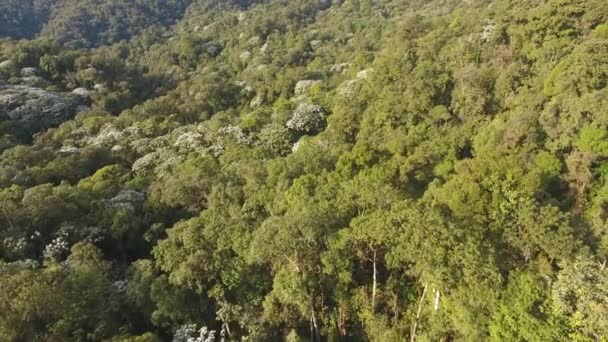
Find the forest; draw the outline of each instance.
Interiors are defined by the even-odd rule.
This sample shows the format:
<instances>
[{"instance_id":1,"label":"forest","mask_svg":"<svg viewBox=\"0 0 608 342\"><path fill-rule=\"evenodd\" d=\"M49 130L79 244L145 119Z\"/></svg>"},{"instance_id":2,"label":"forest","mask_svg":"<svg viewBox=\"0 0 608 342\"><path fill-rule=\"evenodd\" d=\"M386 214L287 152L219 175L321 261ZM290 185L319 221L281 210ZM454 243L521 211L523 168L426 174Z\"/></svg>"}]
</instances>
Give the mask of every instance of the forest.
<instances>
[{"instance_id":1,"label":"forest","mask_svg":"<svg viewBox=\"0 0 608 342\"><path fill-rule=\"evenodd\" d=\"M410 341L551 341L608 342L608 7L605 0L0 0L0 341L212 342L217 341Z\"/></svg>"}]
</instances>

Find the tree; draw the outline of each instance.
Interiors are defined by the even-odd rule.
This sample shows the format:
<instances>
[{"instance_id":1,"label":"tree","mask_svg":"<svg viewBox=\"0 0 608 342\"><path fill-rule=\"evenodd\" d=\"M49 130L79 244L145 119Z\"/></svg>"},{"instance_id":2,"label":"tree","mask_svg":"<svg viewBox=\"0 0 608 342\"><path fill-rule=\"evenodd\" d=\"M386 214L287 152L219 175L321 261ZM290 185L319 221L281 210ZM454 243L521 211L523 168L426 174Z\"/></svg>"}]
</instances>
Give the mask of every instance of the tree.
<instances>
[{"instance_id":1,"label":"tree","mask_svg":"<svg viewBox=\"0 0 608 342\"><path fill-rule=\"evenodd\" d=\"M499 341L510 340L540 341L555 340L563 337L564 328L559 322L555 322L551 310L551 301L548 295L549 285L546 280L533 273L522 272L510 275L510 280L504 295L500 302L490 325L490 332L491 340Z\"/></svg>"},{"instance_id":2,"label":"tree","mask_svg":"<svg viewBox=\"0 0 608 342\"><path fill-rule=\"evenodd\" d=\"M599 264L583 254L572 261L562 264L563 269L558 273L556 282L552 286L551 294L555 313L566 320L568 336L575 340L596 340L608 335L606 320L606 312L608 312L608 296L606 292L608 281L608 274L604 264Z\"/></svg>"}]
</instances>

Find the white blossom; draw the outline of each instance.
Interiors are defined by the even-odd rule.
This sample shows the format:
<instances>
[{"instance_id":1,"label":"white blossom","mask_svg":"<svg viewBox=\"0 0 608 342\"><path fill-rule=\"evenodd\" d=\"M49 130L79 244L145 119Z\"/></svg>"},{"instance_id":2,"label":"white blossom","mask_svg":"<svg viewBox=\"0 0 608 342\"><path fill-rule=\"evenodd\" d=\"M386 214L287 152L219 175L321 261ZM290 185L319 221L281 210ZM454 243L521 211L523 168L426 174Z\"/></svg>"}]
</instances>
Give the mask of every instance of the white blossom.
<instances>
[{"instance_id":1,"label":"white blossom","mask_svg":"<svg viewBox=\"0 0 608 342\"><path fill-rule=\"evenodd\" d=\"M219 157L224 151L224 146L219 143L209 146L208 149L209 153L214 157Z\"/></svg>"},{"instance_id":2,"label":"white blossom","mask_svg":"<svg viewBox=\"0 0 608 342\"><path fill-rule=\"evenodd\" d=\"M132 190L122 190L121 192L111 199L103 201L107 207L115 209L121 209L129 211L135 211L137 206L141 205L145 199L145 195L143 193Z\"/></svg>"},{"instance_id":3,"label":"white blossom","mask_svg":"<svg viewBox=\"0 0 608 342\"><path fill-rule=\"evenodd\" d=\"M168 145L169 137L165 135L153 138L139 138L130 142L129 143L129 147L137 153L141 155L150 153L162 148L166 147Z\"/></svg>"},{"instance_id":4,"label":"white blossom","mask_svg":"<svg viewBox=\"0 0 608 342\"><path fill-rule=\"evenodd\" d=\"M297 82L294 89L294 93L296 96L300 96L305 95L309 92L314 85L319 84L322 82L318 80L302 80Z\"/></svg>"},{"instance_id":5,"label":"white blossom","mask_svg":"<svg viewBox=\"0 0 608 342\"><path fill-rule=\"evenodd\" d=\"M180 135L175 141L174 146L180 150L188 151L192 151L200 148L204 146L204 139L203 135L197 132L187 132Z\"/></svg>"},{"instance_id":6,"label":"white blossom","mask_svg":"<svg viewBox=\"0 0 608 342\"><path fill-rule=\"evenodd\" d=\"M152 152L140 158L133 163L131 168L134 173L139 174L144 174L148 173L154 169L159 158L159 152Z\"/></svg>"},{"instance_id":7,"label":"white blossom","mask_svg":"<svg viewBox=\"0 0 608 342\"><path fill-rule=\"evenodd\" d=\"M487 19L485 20L484 21L484 26L482 27L482 31L480 34L480 38L482 42L488 42L490 39L496 28L496 25L493 20Z\"/></svg>"},{"instance_id":8,"label":"white blossom","mask_svg":"<svg viewBox=\"0 0 608 342\"><path fill-rule=\"evenodd\" d=\"M69 244L65 236L61 235L51 241L45 248L43 254L44 257L50 259L59 260L63 259L66 255L69 249Z\"/></svg>"},{"instance_id":9,"label":"white blossom","mask_svg":"<svg viewBox=\"0 0 608 342\"><path fill-rule=\"evenodd\" d=\"M127 127L123 131L124 133L132 137L137 136L141 136L142 134L142 129L135 125Z\"/></svg>"},{"instance_id":10,"label":"white blossom","mask_svg":"<svg viewBox=\"0 0 608 342\"><path fill-rule=\"evenodd\" d=\"M263 46L260 48L260 52L262 53L266 53L268 51L269 47L269 46L268 42L265 42Z\"/></svg>"},{"instance_id":11,"label":"white blossom","mask_svg":"<svg viewBox=\"0 0 608 342\"><path fill-rule=\"evenodd\" d=\"M28 244L27 239L23 237L19 238L8 237L3 240L3 244L6 249L11 251L14 253L20 253L24 251L28 246Z\"/></svg>"},{"instance_id":12,"label":"white blossom","mask_svg":"<svg viewBox=\"0 0 608 342\"><path fill-rule=\"evenodd\" d=\"M113 146L121 142L123 142L126 136L122 131L112 125L107 124L103 126L99 133L94 137L90 139L89 143L94 146Z\"/></svg>"},{"instance_id":13,"label":"white blossom","mask_svg":"<svg viewBox=\"0 0 608 342\"><path fill-rule=\"evenodd\" d=\"M68 237L72 237L72 240L77 240L86 241L90 243L98 243L104 240L105 235L103 230L96 226L81 226L67 223L69 224L63 224L55 234L55 236L60 237L67 241Z\"/></svg>"},{"instance_id":14,"label":"white blossom","mask_svg":"<svg viewBox=\"0 0 608 342\"><path fill-rule=\"evenodd\" d=\"M373 68L370 68L362 70L357 73L357 79L367 79L374 70Z\"/></svg>"},{"instance_id":15,"label":"white blossom","mask_svg":"<svg viewBox=\"0 0 608 342\"><path fill-rule=\"evenodd\" d=\"M250 106L251 107L258 107L264 104L264 97L261 95L256 96L252 101L251 99Z\"/></svg>"},{"instance_id":16,"label":"white blossom","mask_svg":"<svg viewBox=\"0 0 608 342\"><path fill-rule=\"evenodd\" d=\"M297 141L292 147L292 152L295 152L293 153L297 152L300 147L301 146L300 141Z\"/></svg>"},{"instance_id":17,"label":"white blossom","mask_svg":"<svg viewBox=\"0 0 608 342\"><path fill-rule=\"evenodd\" d=\"M172 155L162 159L162 163L157 166L155 170L156 173L168 174L170 175L176 167L184 162L186 158L186 156L182 155Z\"/></svg>"},{"instance_id":18,"label":"white blossom","mask_svg":"<svg viewBox=\"0 0 608 342\"><path fill-rule=\"evenodd\" d=\"M300 132L307 133L316 133L322 129L325 123L325 112L322 107L314 104L302 103L296 109L293 113L291 118L286 125L289 129Z\"/></svg>"},{"instance_id":19,"label":"white blossom","mask_svg":"<svg viewBox=\"0 0 608 342\"><path fill-rule=\"evenodd\" d=\"M205 325L197 331L196 328L197 328L196 324L186 324L179 327L175 332L172 339L172 342L216 342L216 330L209 330ZM224 340L225 332L222 328L222 340Z\"/></svg>"},{"instance_id":20,"label":"white blossom","mask_svg":"<svg viewBox=\"0 0 608 342\"><path fill-rule=\"evenodd\" d=\"M175 332L172 339L172 342L189 342L191 338L195 335L196 331L196 325L194 324L187 324L179 327Z\"/></svg>"},{"instance_id":21,"label":"white blossom","mask_svg":"<svg viewBox=\"0 0 608 342\"><path fill-rule=\"evenodd\" d=\"M237 143L244 145L249 145L251 142L251 137L244 132L241 128L237 126L230 125L220 128L217 133L222 137L231 137L235 139Z\"/></svg>"},{"instance_id":22,"label":"white blossom","mask_svg":"<svg viewBox=\"0 0 608 342\"><path fill-rule=\"evenodd\" d=\"M141 203L145 200L145 195L141 192L136 191L132 190L122 190L113 198L109 201L116 203L122 203L126 202L133 203Z\"/></svg>"},{"instance_id":23,"label":"white blossom","mask_svg":"<svg viewBox=\"0 0 608 342\"><path fill-rule=\"evenodd\" d=\"M79 148L72 146L64 146L58 151L61 153L71 154L75 154L79 152L80 150Z\"/></svg>"},{"instance_id":24,"label":"white blossom","mask_svg":"<svg viewBox=\"0 0 608 342\"><path fill-rule=\"evenodd\" d=\"M343 73L352 65L349 63L342 63L338 64L335 64L330 67L330 72L333 73Z\"/></svg>"},{"instance_id":25,"label":"white blossom","mask_svg":"<svg viewBox=\"0 0 608 342\"><path fill-rule=\"evenodd\" d=\"M243 61L245 61L249 59L252 55L253 54L249 51L245 51L239 55L239 58Z\"/></svg>"}]
</instances>

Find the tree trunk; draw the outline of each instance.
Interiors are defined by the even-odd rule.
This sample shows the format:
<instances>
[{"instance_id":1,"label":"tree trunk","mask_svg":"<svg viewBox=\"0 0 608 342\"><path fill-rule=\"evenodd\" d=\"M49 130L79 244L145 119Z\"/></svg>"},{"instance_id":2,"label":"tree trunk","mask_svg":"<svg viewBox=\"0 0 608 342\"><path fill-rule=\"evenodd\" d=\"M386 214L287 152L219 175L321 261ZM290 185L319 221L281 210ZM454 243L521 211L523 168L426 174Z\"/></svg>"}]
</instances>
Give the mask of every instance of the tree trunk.
<instances>
[{"instance_id":1,"label":"tree trunk","mask_svg":"<svg viewBox=\"0 0 608 342\"><path fill-rule=\"evenodd\" d=\"M373 261L372 259L373 265L373 274L372 295L372 315L375 311L375 304L377 288L377 269L376 256L376 252L374 249L373 256Z\"/></svg>"},{"instance_id":2,"label":"tree trunk","mask_svg":"<svg viewBox=\"0 0 608 342\"><path fill-rule=\"evenodd\" d=\"M311 303L311 338L313 342L316 341L320 342L321 341L320 337L320 333L315 313L313 305Z\"/></svg>"},{"instance_id":3,"label":"tree trunk","mask_svg":"<svg viewBox=\"0 0 608 342\"><path fill-rule=\"evenodd\" d=\"M418 322L421 312L423 303L427 292L428 284L425 284L422 295L420 300L416 317L414 322L413 325L410 337L410 342L414 342L416 337L416 332L418 324Z\"/></svg>"},{"instance_id":4,"label":"tree trunk","mask_svg":"<svg viewBox=\"0 0 608 342\"><path fill-rule=\"evenodd\" d=\"M439 290L437 290L436 289L435 294L434 311L438 311L440 303L440 295L441 295Z\"/></svg>"},{"instance_id":5,"label":"tree trunk","mask_svg":"<svg viewBox=\"0 0 608 342\"><path fill-rule=\"evenodd\" d=\"M310 333L311 341L315 342L314 341L314 327L313 318L311 315L310 324Z\"/></svg>"},{"instance_id":6,"label":"tree trunk","mask_svg":"<svg viewBox=\"0 0 608 342\"><path fill-rule=\"evenodd\" d=\"M226 323L228 322L224 323L224 326L227 334L229 338L232 337L232 334L228 323Z\"/></svg>"},{"instance_id":7,"label":"tree trunk","mask_svg":"<svg viewBox=\"0 0 608 342\"><path fill-rule=\"evenodd\" d=\"M346 320L344 310L340 307L338 310L338 329L341 337L342 336L346 336L347 332L346 329Z\"/></svg>"}]
</instances>

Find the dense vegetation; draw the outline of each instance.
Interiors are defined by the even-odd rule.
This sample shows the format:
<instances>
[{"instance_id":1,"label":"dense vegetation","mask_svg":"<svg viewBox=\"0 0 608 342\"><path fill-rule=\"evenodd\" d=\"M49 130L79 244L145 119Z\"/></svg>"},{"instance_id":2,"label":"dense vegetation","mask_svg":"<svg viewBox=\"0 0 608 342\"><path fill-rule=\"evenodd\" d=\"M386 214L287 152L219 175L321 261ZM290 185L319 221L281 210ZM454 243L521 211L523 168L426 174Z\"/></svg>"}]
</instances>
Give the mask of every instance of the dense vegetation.
<instances>
[{"instance_id":1,"label":"dense vegetation","mask_svg":"<svg viewBox=\"0 0 608 342\"><path fill-rule=\"evenodd\" d=\"M0 40L0 79L9 84L21 83L22 68L36 67L46 89L64 93L80 87L90 90L92 107L59 126L35 135L0 112L0 341L185 341L198 335L198 328L214 330L231 340L358 341L608 341L608 7L603 0L445 0L99 1L1 1L0 34L14 38L39 37L33 40Z\"/></svg>"},{"instance_id":2,"label":"dense vegetation","mask_svg":"<svg viewBox=\"0 0 608 342\"><path fill-rule=\"evenodd\" d=\"M3 0L0 4L0 35L16 38L30 38L38 35L55 39L58 43L76 47L87 47L103 45L130 38L134 35L151 27L161 27L171 24L183 14L191 0L91 0Z\"/></svg>"}]
</instances>

